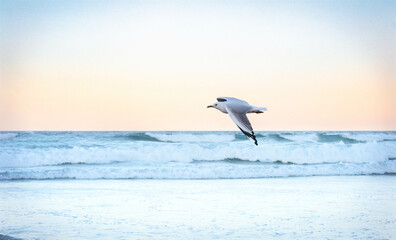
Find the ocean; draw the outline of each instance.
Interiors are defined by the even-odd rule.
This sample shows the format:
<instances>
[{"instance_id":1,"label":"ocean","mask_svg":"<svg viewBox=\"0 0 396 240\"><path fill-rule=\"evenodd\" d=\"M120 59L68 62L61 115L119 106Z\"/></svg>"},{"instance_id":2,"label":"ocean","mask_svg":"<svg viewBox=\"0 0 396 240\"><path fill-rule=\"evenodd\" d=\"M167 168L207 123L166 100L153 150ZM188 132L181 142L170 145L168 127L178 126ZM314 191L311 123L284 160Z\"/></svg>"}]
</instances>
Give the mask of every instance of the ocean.
<instances>
[{"instance_id":1,"label":"ocean","mask_svg":"<svg viewBox=\"0 0 396 240\"><path fill-rule=\"evenodd\" d=\"M0 180L45 179L232 179L309 176L396 174L396 132L256 132L259 147L255 145L241 133L237 132L0 132Z\"/></svg>"},{"instance_id":2,"label":"ocean","mask_svg":"<svg viewBox=\"0 0 396 240\"><path fill-rule=\"evenodd\" d=\"M122 131L103 132L0 132L0 238L4 235L24 239L361 239L391 239L396 237L396 132L257 132L258 147L240 132L129 132Z\"/></svg>"}]
</instances>

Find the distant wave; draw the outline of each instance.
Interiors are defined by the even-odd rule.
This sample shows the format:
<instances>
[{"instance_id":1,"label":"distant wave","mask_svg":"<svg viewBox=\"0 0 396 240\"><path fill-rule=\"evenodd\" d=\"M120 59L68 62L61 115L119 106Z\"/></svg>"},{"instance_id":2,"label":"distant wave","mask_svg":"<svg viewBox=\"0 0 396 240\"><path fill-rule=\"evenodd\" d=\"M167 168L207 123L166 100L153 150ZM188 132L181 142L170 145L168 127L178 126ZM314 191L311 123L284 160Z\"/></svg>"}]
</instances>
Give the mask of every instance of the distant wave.
<instances>
[{"instance_id":1,"label":"distant wave","mask_svg":"<svg viewBox=\"0 0 396 240\"><path fill-rule=\"evenodd\" d=\"M396 141L395 135L385 134L386 133L374 134L370 133L364 134L338 133L317 133L311 132L295 134L289 133L275 133L270 132L266 133L256 133L257 138L263 140L279 142L297 142L326 143L341 142L347 144L363 143L367 142ZM243 134L238 132L214 133L209 134L207 133L199 133L195 132L189 133L178 133L172 132L168 133L150 132L145 133L132 133L122 136L129 140L142 141L174 142L197 142L195 143L204 142L226 142L248 140Z\"/></svg>"},{"instance_id":2,"label":"distant wave","mask_svg":"<svg viewBox=\"0 0 396 240\"><path fill-rule=\"evenodd\" d=\"M257 138L263 140L279 142L296 142L327 143L341 142L347 144L363 143L368 142L396 141L396 137L395 134L380 133L362 133L358 134L354 133L322 132L304 132L300 133L280 132L275 132L259 133L261 132L255 134ZM110 135L109 137L121 138L126 140L139 141L168 142L190 142L194 143L207 142L216 143L248 140L242 133L236 132L222 132L218 133L194 132L133 132L131 133L117 133L113 136Z\"/></svg>"},{"instance_id":3,"label":"distant wave","mask_svg":"<svg viewBox=\"0 0 396 240\"><path fill-rule=\"evenodd\" d=\"M302 133L298 134L286 133L280 134L280 135L285 138L292 141L297 142L317 142L318 140L318 133Z\"/></svg>"},{"instance_id":4,"label":"distant wave","mask_svg":"<svg viewBox=\"0 0 396 240\"><path fill-rule=\"evenodd\" d=\"M7 132L3 133L0 133L0 140L5 140L14 138L18 136L18 133L12 133Z\"/></svg>"},{"instance_id":5,"label":"distant wave","mask_svg":"<svg viewBox=\"0 0 396 240\"><path fill-rule=\"evenodd\" d=\"M128 133L126 134L118 134L115 136L113 137L117 138L121 138L126 140L135 141L147 141L160 142L161 140L157 138L153 137L148 134L144 133Z\"/></svg>"},{"instance_id":6,"label":"distant wave","mask_svg":"<svg viewBox=\"0 0 396 240\"><path fill-rule=\"evenodd\" d=\"M130 141L167 142L176 142L174 143L183 142L199 143L202 142L217 143L237 141L249 141L242 133L234 131L236 132L0 132L0 140L12 139L20 136L43 137L41 138L63 136L76 137L93 137L104 138L108 140L115 139ZM310 143L329 143L340 142L348 144L371 142L396 141L396 132L256 132L257 138L263 141L284 142L292 142L301 143L305 142Z\"/></svg>"},{"instance_id":7,"label":"distant wave","mask_svg":"<svg viewBox=\"0 0 396 240\"><path fill-rule=\"evenodd\" d=\"M260 164L256 165L250 164L234 164L230 165L225 163L219 164L203 163L198 168L192 164L188 165L183 164L146 166L131 166L127 167L123 166L111 166L69 167L62 166L56 167L35 169L31 168L7 169L0 169L0 180L20 180L29 179L33 180L50 179L227 179L250 178L294 177L319 176L346 175L370 175L375 174L379 175L396 173L396 161L389 161L385 162L361 163L341 163L310 165L282 164Z\"/></svg>"},{"instance_id":8,"label":"distant wave","mask_svg":"<svg viewBox=\"0 0 396 240\"><path fill-rule=\"evenodd\" d=\"M396 132L351 132L348 132L344 133L338 133L342 136L353 140L361 142L375 142L392 141L396 141Z\"/></svg>"},{"instance_id":9,"label":"distant wave","mask_svg":"<svg viewBox=\"0 0 396 240\"><path fill-rule=\"evenodd\" d=\"M321 134L317 134L319 143L320 142L328 143L335 142L342 142L347 144L362 143L367 142L365 141L353 139L351 136L346 137L341 134L335 134L323 133L319 133Z\"/></svg>"},{"instance_id":10,"label":"distant wave","mask_svg":"<svg viewBox=\"0 0 396 240\"><path fill-rule=\"evenodd\" d=\"M229 142L234 140L235 139L235 135L234 133L230 134L219 134L211 133L213 134L181 133L154 133L150 132L145 134L149 136L163 142Z\"/></svg>"},{"instance_id":11,"label":"distant wave","mask_svg":"<svg viewBox=\"0 0 396 240\"><path fill-rule=\"evenodd\" d=\"M396 132L256 132L260 146L256 146L240 132L0 132L0 180L25 179L86 179L102 179L113 178L142 179L161 178L165 179L236 178L285 177L292 176L352 175L367 174L396 174Z\"/></svg>"},{"instance_id":12,"label":"distant wave","mask_svg":"<svg viewBox=\"0 0 396 240\"><path fill-rule=\"evenodd\" d=\"M310 165L329 164L337 164L340 162L332 162L312 163L298 163L288 162L280 160L278 160L270 162L262 162L258 160L254 161L241 159L237 158L229 158L215 161L211 160L193 160L193 163L201 164L202 163L216 163L221 162L233 164L237 164L262 165L284 165L284 164L288 165L292 164L297 165ZM391 160L393 159L389 159L387 160Z\"/></svg>"},{"instance_id":13,"label":"distant wave","mask_svg":"<svg viewBox=\"0 0 396 240\"><path fill-rule=\"evenodd\" d=\"M108 146L109 147L83 147L61 148L43 148L21 149L5 151L0 152L0 167L26 167L56 165L68 163L95 163L99 164L115 162L142 162L146 163L171 162L191 162L195 160L221 161L225 159L243 159L247 161L273 162L277 161L303 164L337 162L372 162L385 161L396 156L396 148L394 142L372 142L348 145L341 143L336 143L316 144L307 146L299 144L263 144L257 147L248 142L232 142L220 144L205 143L207 144L184 143L164 144L145 142L136 142L132 144Z\"/></svg>"},{"instance_id":14,"label":"distant wave","mask_svg":"<svg viewBox=\"0 0 396 240\"><path fill-rule=\"evenodd\" d=\"M58 148L42 149L38 148L21 150L17 152L0 152L0 167L24 167L45 166L66 164L85 163L100 164L118 161L125 161L132 160L133 151L126 149L103 148L95 147L86 148L80 147L75 147L71 148Z\"/></svg>"}]
</instances>

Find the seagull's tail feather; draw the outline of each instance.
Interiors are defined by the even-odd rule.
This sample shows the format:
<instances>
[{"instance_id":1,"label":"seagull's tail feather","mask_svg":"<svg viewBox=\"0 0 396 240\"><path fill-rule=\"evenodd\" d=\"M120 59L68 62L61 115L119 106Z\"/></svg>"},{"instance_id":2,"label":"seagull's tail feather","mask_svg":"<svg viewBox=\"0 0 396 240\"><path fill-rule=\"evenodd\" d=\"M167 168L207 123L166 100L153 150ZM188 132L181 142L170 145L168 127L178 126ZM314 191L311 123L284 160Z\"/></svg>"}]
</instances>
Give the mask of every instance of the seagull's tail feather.
<instances>
[{"instance_id":1,"label":"seagull's tail feather","mask_svg":"<svg viewBox=\"0 0 396 240\"><path fill-rule=\"evenodd\" d=\"M252 108L246 113L258 113L256 114L261 113L265 113L263 112L268 110L267 109L266 107L260 107L252 106Z\"/></svg>"},{"instance_id":2,"label":"seagull's tail feather","mask_svg":"<svg viewBox=\"0 0 396 240\"><path fill-rule=\"evenodd\" d=\"M255 107L255 109L265 111L269 110L265 107Z\"/></svg>"},{"instance_id":3,"label":"seagull's tail feather","mask_svg":"<svg viewBox=\"0 0 396 240\"><path fill-rule=\"evenodd\" d=\"M243 130L238 126L239 129L248 137L254 140L254 143L257 147L258 145L258 143L255 135L253 131L252 132L252 133L247 132Z\"/></svg>"}]
</instances>

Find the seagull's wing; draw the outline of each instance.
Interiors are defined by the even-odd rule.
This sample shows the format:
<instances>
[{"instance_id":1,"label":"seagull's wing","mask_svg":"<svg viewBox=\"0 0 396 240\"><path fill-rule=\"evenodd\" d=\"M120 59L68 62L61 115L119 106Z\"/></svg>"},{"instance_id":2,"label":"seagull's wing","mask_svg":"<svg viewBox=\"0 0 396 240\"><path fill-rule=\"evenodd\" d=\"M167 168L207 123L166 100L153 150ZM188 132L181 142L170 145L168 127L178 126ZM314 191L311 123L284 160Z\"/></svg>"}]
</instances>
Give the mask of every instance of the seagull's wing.
<instances>
[{"instance_id":1,"label":"seagull's wing","mask_svg":"<svg viewBox=\"0 0 396 240\"><path fill-rule=\"evenodd\" d=\"M254 133L253 129L246 115L246 112L244 111L239 111L232 108L226 105L226 109L229 115L234 122L243 133L250 138L252 138L254 141L255 145L259 145L257 143L256 137Z\"/></svg>"}]
</instances>

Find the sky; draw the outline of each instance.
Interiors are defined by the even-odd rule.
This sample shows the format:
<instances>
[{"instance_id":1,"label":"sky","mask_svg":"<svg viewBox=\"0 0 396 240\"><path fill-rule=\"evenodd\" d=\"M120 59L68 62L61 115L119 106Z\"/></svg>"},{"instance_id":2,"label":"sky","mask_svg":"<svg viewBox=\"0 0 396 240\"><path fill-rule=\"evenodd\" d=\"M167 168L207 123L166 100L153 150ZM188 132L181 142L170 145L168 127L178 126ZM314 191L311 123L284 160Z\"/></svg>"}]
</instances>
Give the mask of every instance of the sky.
<instances>
[{"instance_id":1,"label":"sky","mask_svg":"<svg viewBox=\"0 0 396 240\"><path fill-rule=\"evenodd\" d=\"M131 131L216 130L238 130L228 116L214 109L206 109L220 96L234 97L246 100L252 105L267 107L268 111L263 114L252 114L248 116L256 131L317 130L321 131L362 130L396 130L396 1L284 1L87 1L0 0L0 130L127 130Z\"/></svg>"}]
</instances>

